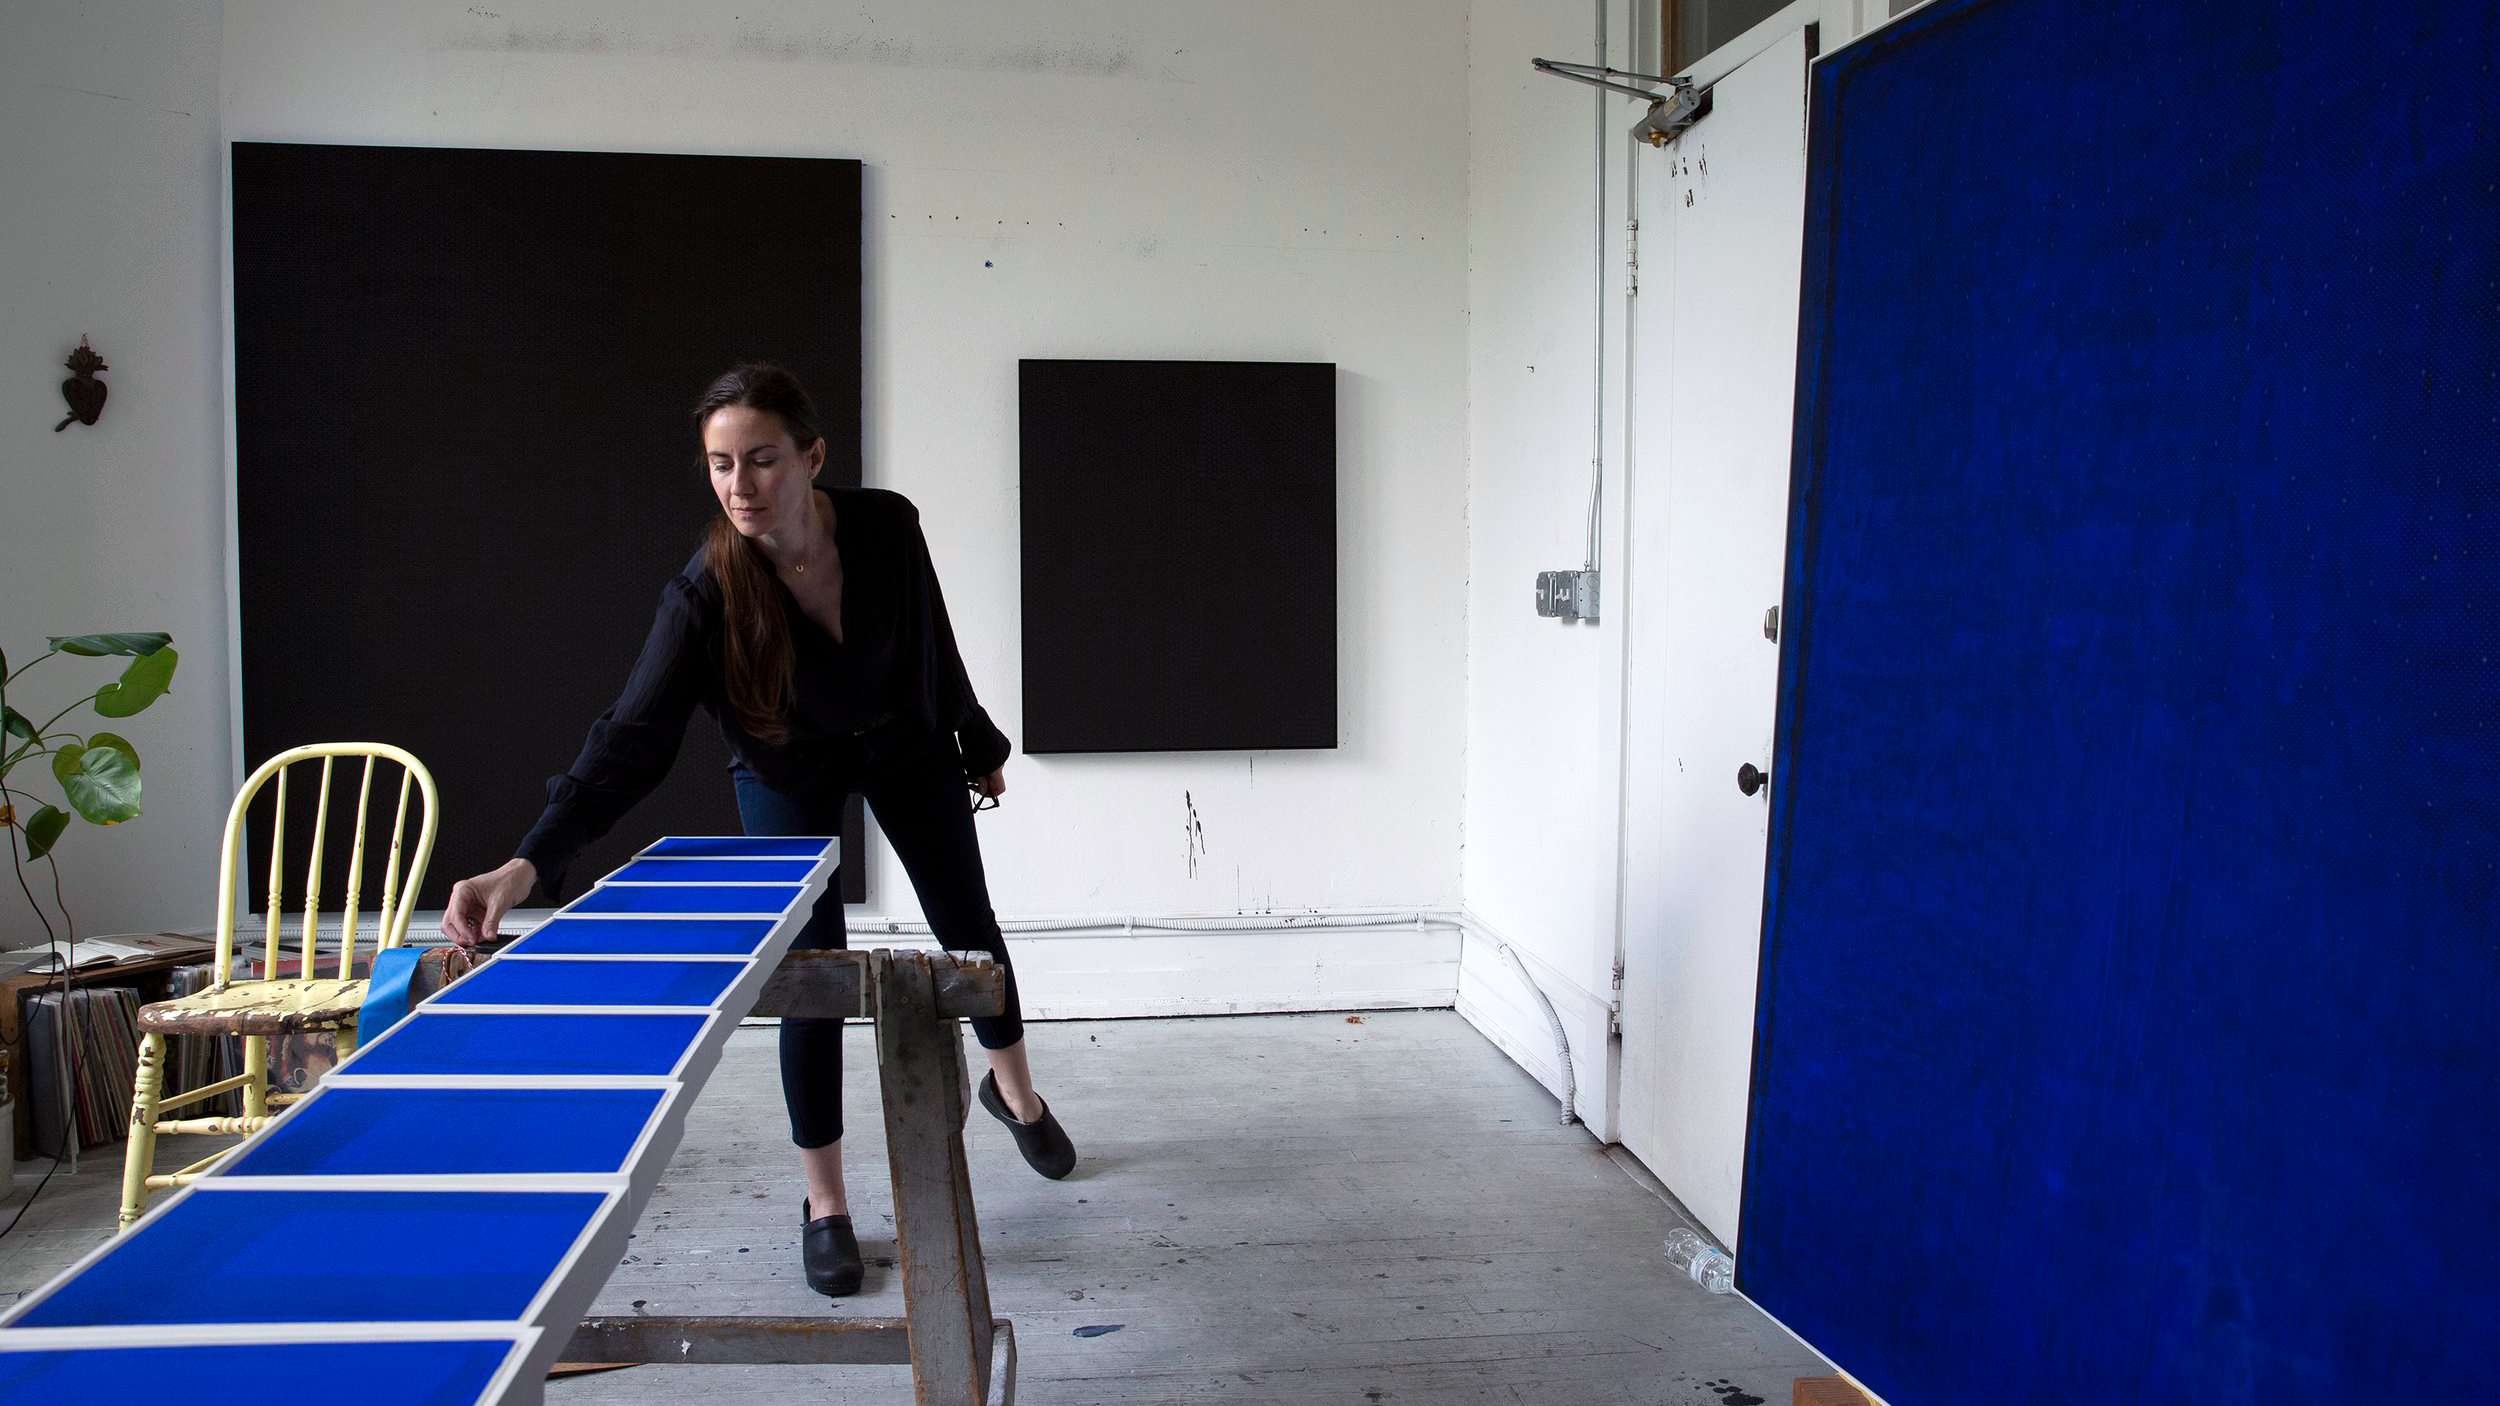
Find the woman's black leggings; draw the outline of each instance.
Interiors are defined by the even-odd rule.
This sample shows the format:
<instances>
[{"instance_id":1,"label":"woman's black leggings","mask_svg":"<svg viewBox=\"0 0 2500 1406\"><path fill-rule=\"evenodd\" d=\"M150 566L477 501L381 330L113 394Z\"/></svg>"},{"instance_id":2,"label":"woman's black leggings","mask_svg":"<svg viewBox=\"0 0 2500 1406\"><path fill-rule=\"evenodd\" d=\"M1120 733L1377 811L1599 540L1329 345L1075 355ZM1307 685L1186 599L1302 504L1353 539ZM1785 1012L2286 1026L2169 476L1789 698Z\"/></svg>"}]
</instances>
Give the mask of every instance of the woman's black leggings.
<instances>
[{"instance_id":1,"label":"woman's black leggings","mask_svg":"<svg viewBox=\"0 0 2500 1406\"><path fill-rule=\"evenodd\" d=\"M732 770L743 827L748 836L840 834L844 803L850 790L859 790L907 872L938 944L946 950L990 953L1006 976L1003 1014L970 1021L984 1049L1006 1048L1024 1037L1017 982L989 898L958 746L950 733L927 731L909 723L875 729L857 739L857 767L845 768L851 784L830 784L810 794L794 795L769 789L742 766ZM794 1142L804 1149L826 1146L842 1137L842 1020L784 1018L780 1028L780 1071ZM842 949L848 947L838 878L820 899L792 946L799 949ZM841 834L846 855L858 837Z\"/></svg>"}]
</instances>

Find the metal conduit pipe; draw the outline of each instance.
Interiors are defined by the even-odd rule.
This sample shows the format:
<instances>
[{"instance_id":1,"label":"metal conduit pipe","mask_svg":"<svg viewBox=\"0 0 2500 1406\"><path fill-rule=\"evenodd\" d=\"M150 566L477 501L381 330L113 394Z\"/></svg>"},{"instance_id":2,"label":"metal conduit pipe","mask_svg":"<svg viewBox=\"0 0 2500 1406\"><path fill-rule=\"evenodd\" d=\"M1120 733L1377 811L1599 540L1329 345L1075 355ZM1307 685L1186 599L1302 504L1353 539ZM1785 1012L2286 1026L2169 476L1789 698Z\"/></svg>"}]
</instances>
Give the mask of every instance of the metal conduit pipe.
<instances>
[{"instance_id":1,"label":"metal conduit pipe","mask_svg":"<svg viewBox=\"0 0 2500 1406\"><path fill-rule=\"evenodd\" d=\"M1509 943L1489 936L1537 1001L1545 1016L1557 1047L1558 1061L1563 1087L1560 1093L1559 1123L1568 1125L1579 1121L1576 1112L1576 1076L1566 1033L1557 1012Z\"/></svg>"},{"instance_id":2,"label":"metal conduit pipe","mask_svg":"<svg viewBox=\"0 0 2500 1406\"><path fill-rule=\"evenodd\" d=\"M1597 571L1600 565L1604 457L1603 453L1606 358L1606 186L1608 101L1605 89L1593 93L1595 118L1594 207L1594 325L1593 336L1591 476L1584 551L1584 570ZM1608 67L1608 0L1595 0L1595 66L1602 71Z\"/></svg>"},{"instance_id":3,"label":"metal conduit pipe","mask_svg":"<svg viewBox=\"0 0 2500 1406\"><path fill-rule=\"evenodd\" d=\"M1002 933L1043 933L1116 929L1122 931L1207 931L1395 927L1463 927L1462 919L1408 909L1373 913L1291 914L1193 917L1143 917L1122 914L1065 916L1056 918L1000 921ZM850 931L924 936L932 930L926 920L854 919L847 924Z\"/></svg>"}]
</instances>

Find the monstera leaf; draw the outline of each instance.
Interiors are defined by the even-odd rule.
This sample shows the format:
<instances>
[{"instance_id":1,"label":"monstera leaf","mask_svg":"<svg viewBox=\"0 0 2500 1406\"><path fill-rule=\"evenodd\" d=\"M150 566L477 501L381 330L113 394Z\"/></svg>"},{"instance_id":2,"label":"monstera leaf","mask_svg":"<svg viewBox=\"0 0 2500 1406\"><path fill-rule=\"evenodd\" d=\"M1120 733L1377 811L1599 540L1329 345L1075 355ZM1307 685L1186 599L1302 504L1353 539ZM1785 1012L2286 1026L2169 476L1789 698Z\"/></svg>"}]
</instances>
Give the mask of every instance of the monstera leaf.
<instances>
[{"instance_id":1,"label":"monstera leaf","mask_svg":"<svg viewBox=\"0 0 2500 1406\"><path fill-rule=\"evenodd\" d=\"M134 753L114 745L84 746L74 743L65 745L53 755L52 771L75 810L90 822L102 825L119 824L140 814L140 776Z\"/></svg>"},{"instance_id":2,"label":"monstera leaf","mask_svg":"<svg viewBox=\"0 0 2500 1406\"><path fill-rule=\"evenodd\" d=\"M96 748L103 747L122 752L128 758L131 768L135 771L139 769L140 761L135 746L117 734L99 731L89 738L86 745L91 751Z\"/></svg>"},{"instance_id":3,"label":"monstera leaf","mask_svg":"<svg viewBox=\"0 0 2500 1406\"><path fill-rule=\"evenodd\" d=\"M164 632L134 632L51 637L49 653L91 657L124 656L131 660L116 680L51 715L51 721L38 725L6 697L0 697L0 776L46 756L68 803L68 810L45 803L29 817L19 804L14 816L0 806L0 829L16 829L25 836L25 857L39 860L53 854L74 816L99 825L120 824L141 814L140 758L134 743L115 733L101 730L81 742L72 733L51 730L66 714L89 704L105 718L125 718L142 711L167 694L180 658ZM7 661L0 655L0 689L11 694ZM13 784L11 800L30 802Z\"/></svg>"},{"instance_id":4,"label":"monstera leaf","mask_svg":"<svg viewBox=\"0 0 2500 1406\"><path fill-rule=\"evenodd\" d=\"M99 715L111 718L129 717L143 710L167 692L178 662L178 652L170 647L157 647L133 660L117 683L106 685L95 694L94 707Z\"/></svg>"},{"instance_id":5,"label":"monstera leaf","mask_svg":"<svg viewBox=\"0 0 2500 1406\"><path fill-rule=\"evenodd\" d=\"M24 827L27 840L27 858L31 860L40 859L49 853L69 822L69 814L47 804L40 808Z\"/></svg>"},{"instance_id":6,"label":"monstera leaf","mask_svg":"<svg viewBox=\"0 0 2500 1406\"><path fill-rule=\"evenodd\" d=\"M155 632L93 634L71 637L51 637L48 642L50 648L69 654L94 657L113 655L151 655L162 649L170 640L170 634Z\"/></svg>"}]
</instances>

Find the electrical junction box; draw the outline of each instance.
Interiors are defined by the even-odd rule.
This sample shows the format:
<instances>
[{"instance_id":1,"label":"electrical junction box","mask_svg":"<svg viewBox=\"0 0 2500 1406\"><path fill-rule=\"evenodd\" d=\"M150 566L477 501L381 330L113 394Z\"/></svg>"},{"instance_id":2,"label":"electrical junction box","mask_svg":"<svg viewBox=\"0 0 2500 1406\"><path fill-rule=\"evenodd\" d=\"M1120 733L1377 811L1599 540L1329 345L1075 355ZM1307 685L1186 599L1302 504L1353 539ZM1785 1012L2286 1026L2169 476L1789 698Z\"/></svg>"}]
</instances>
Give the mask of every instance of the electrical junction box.
<instances>
[{"instance_id":1,"label":"electrical junction box","mask_svg":"<svg viewBox=\"0 0 2500 1406\"><path fill-rule=\"evenodd\" d=\"M1598 573L1592 570L1539 572L1537 579L1536 595L1538 614L1548 617L1593 619L1597 617Z\"/></svg>"}]
</instances>

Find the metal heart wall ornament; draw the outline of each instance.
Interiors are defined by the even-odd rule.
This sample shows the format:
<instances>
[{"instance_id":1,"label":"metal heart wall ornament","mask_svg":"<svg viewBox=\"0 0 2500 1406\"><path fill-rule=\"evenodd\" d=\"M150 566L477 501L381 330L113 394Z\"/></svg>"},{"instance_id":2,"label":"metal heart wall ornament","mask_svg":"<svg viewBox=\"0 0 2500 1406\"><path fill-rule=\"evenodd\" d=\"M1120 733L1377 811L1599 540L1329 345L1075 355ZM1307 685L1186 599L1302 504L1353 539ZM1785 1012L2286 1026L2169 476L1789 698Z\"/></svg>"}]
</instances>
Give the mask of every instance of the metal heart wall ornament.
<instances>
[{"instance_id":1,"label":"metal heart wall ornament","mask_svg":"<svg viewBox=\"0 0 2500 1406\"><path fill-rule=\"evenodd\" d=\"M71 413L54 427L56 434L74 420L91 427L98 421L109 389L94 374L109 369L106 362L90 346L87 338L83 336L79 345L67 358L65 364L74 374L62 383L62 393Z\"/></svg>"}]
</instances>

